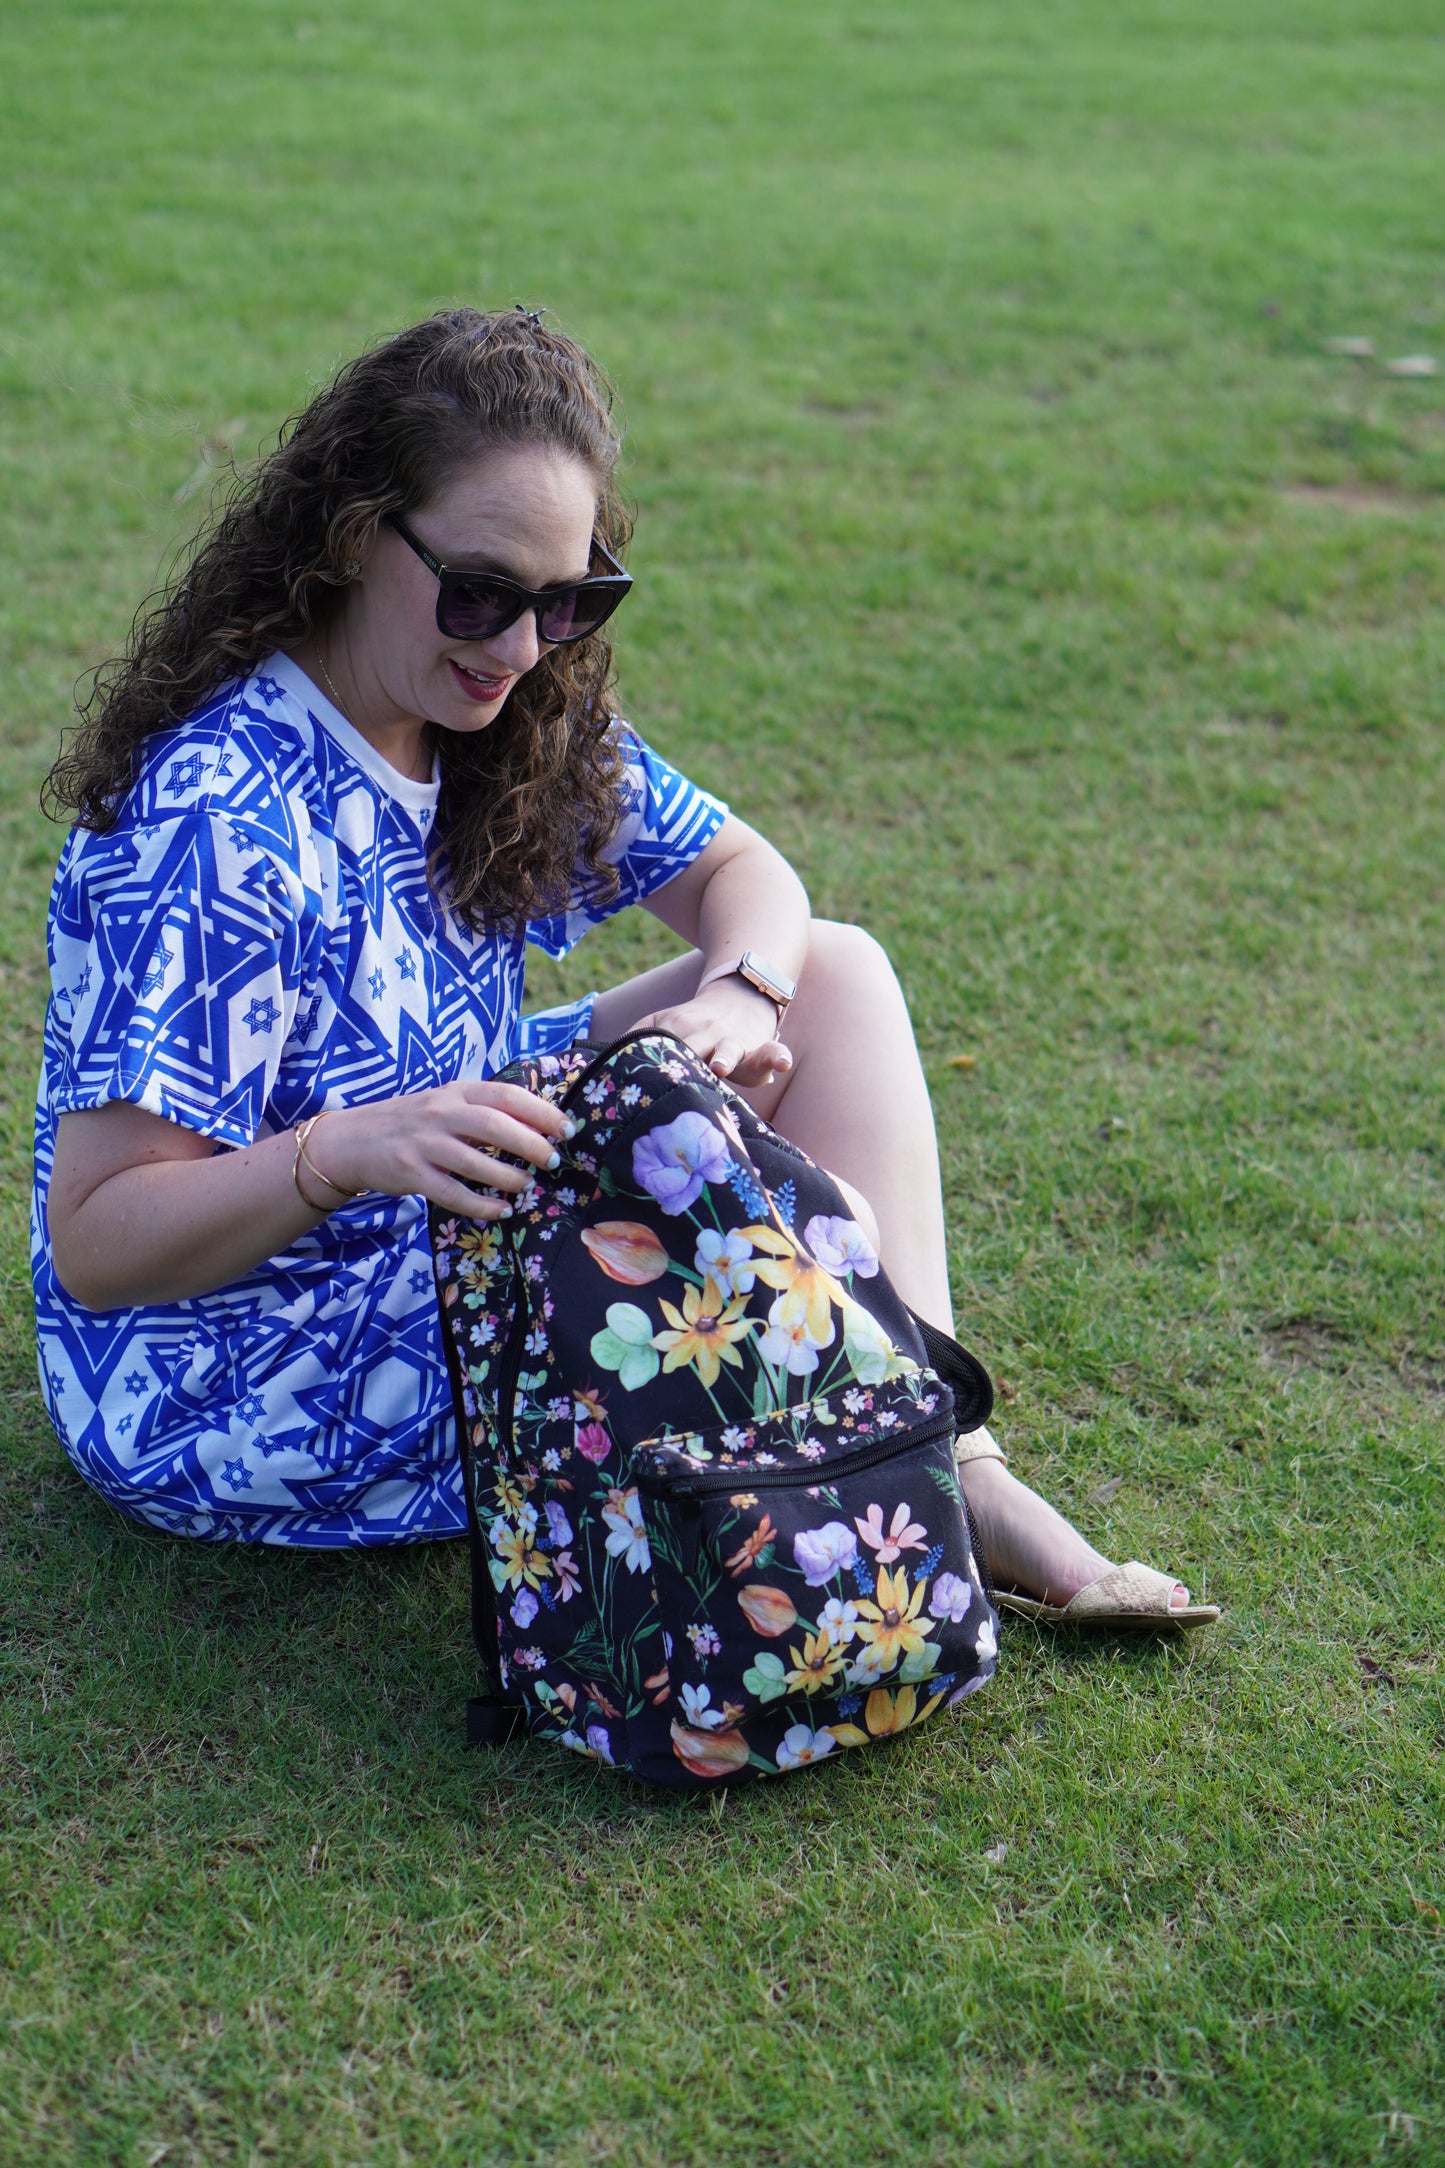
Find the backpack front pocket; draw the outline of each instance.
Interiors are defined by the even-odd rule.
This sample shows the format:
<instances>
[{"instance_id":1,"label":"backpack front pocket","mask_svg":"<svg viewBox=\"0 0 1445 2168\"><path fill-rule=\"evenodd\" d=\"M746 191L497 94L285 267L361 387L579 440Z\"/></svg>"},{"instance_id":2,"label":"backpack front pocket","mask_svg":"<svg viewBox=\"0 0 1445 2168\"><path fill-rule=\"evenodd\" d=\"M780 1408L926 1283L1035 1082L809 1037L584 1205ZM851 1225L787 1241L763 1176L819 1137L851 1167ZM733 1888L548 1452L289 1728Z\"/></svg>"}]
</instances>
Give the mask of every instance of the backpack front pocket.
<instances>
[{"instance_id":1,"label":"backpack front pocket","mask_svg":"<svg viewBox=\"0 0 1445 2168\"><path fill-rule=\"evenodd\" d=\"M706 1433L685 1442L650 1441L632 1454L632 1477L644 1507L660 1609L669 1639L671 1749L692 1776L724 1779L746 1768L776 1773L908 1727L976 1690L995 1668L997 1624L975 1556L953 1455L953 1423L944 1417L880 1438L811 1466L778 1466L765 1454L724 1467L709 1464L719 1441Z\"/></svg>"}]
</instances>

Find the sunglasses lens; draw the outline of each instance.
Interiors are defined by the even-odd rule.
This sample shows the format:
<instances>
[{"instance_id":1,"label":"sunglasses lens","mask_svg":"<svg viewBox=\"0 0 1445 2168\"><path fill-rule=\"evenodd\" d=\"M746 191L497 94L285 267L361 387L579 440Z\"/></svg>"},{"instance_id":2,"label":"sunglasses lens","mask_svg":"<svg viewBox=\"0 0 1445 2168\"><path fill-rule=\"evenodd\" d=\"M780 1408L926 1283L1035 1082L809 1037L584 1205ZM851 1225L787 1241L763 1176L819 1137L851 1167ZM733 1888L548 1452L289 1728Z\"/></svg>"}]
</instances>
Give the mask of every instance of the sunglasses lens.
<instances>
[{"instance_id":1,"label":"sunglasses lens","mask_svg":"<svg viewBox=\"0 0 1445 2168\"><path fill-rule=\"evenodd\" d=\"M449 573L443 581L439 609L439 627L447 637L462 640L486 640L510 626L529 604L528 591L496 576L455 577ZM597 579L553 595L539 609L539 635L544 641L555 644L579 640L597 629L610 616L626 590L627 582Z\"/></svg>"},{"instance_id":2,"label":"sunglasses lens","mask_svg":"<svg viewBox=\"0 0 1445 2168\"><path fill-rule=\"evenodd\" d=\"M609 583L598 582L584 585L555 597L540 614L539 627L542 638L553 643L575 641L593 632L609 617L620 598L620 591Z\"/></svg>"},{"instance_id":3,"label":"sunglasses lens","mask_svg":"<svg viewBox=\"0 0 1445 2168\"><path fill-rule=\"evenodd\" d=\"M486 578L446 582L442 599L443 629L448 637L464 640L486 639L501 631L516 618L522 605L518 591L510 585Z\"/></svg>"}]
</instances>

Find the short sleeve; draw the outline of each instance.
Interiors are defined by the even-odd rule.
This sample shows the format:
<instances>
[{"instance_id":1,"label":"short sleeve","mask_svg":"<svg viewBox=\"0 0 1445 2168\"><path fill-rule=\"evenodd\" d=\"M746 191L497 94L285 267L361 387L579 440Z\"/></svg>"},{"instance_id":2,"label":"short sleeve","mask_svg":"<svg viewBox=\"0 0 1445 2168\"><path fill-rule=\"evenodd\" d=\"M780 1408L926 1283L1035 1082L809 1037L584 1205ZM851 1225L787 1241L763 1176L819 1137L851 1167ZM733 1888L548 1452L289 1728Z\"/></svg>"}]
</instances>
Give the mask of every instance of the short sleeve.
<instances>
[{"instance_id":1,"label":"short sleeve","mask_svg":"<svg viewBox=\"0 0 1445 2168\"><path fill-rule=\"evenodd\" d=\"M644 742L627 724L620 728L628 760L621 786L624 804L622 823L604 856L618 867L620 883L617 893L600 904L581 892L567 911L527 923L527 938L555 958L565 955L590 928L656 892L692 864L722 826L728 811L726 804L685 777Z\"/></svg>"},{"instance_id":2,"label":"short sleeve","mask_svg":"<svg viewBox=\"0 0 1445 2168\"><path fill-rule=\"evenodd\" d=\"M46 1050L53 1113L87 1110L115 1100L130 1102L227 1145L244 1146L259 1134L295 1009L298 989L300 888L242 822L203 811L102 836L76 830L59 869L51 918L52 999Z\"/></svg>"}]
</instances>

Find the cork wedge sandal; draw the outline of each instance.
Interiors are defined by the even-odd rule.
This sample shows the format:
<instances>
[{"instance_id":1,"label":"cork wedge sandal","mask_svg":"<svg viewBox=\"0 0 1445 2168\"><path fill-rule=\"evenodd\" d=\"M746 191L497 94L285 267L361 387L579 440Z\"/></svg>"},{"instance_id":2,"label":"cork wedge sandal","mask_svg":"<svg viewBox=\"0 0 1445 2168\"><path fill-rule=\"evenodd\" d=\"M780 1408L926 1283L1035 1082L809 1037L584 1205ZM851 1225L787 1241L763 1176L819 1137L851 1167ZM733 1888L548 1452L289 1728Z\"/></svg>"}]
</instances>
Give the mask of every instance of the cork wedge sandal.
<instances>
[{"instance_id":1,"label":"cork wedge sandal","mask_svg":"<svg viewBox=\"0 0 1445 2168\"><path fill-rule=\"evenodd\" d=\"M997 1588L992 1595L996 1606L1039 1624L1150 1631L1184 1630L1212 1624L1222 1615L1218 1605L1199 1602L1173 1608L1171 1598L1179 1583L1175 1577L1134 1561L1116 1566L1081 1589L1063 1606Z\"/></svg>"},{"instance_id":2,"label":"cork wedge sandal","mask_svg":"<svg viewBox=\"0 0 1445 2168\"><path fill-rule=\"evenodd\" d=\"M1198 1628L1218 1621L1221 1607L1203 1602L1173 1608L1171 1598L1179 1583L1175 1577L1134 1561L1113 1567L1077 1592L1067 1604L1058 1605L995 1586L991 1592L996 1607L1042 1625L1094 1627L1153 1632ZM954 1455L960 1467L973 1459L1006 1457L986 1427L956 1438Z\"/></svg>"}]
</instances>

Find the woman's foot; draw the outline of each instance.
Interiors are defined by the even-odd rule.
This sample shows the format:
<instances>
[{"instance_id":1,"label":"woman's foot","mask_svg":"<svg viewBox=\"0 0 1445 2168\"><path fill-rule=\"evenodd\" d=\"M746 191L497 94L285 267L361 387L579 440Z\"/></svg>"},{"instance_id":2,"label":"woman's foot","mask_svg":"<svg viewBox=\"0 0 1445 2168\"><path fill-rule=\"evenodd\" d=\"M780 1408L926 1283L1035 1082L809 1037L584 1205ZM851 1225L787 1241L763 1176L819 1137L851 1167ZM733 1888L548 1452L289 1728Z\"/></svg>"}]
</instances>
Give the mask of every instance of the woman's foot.
<instances>
[{"instance_id":1,"label":"woman's foot","mask_svg":"<svg viewBox=\"0 0 1445 2168\"><path fill-rule=\"evenodd\" d=\"M959 1472L968 1503L977 1524L991 1579L999 1586L1063 1607L1081 1590L1110 1569L1112 1562L1088 1544L1078 1531L1038 1494L1014 1476L1001 1459L979 1458L964 1463ZM1189 1605L1189 1591L1177 1582L1171 1602L1175 1610Z\"/></svg>"}]
</instances>

